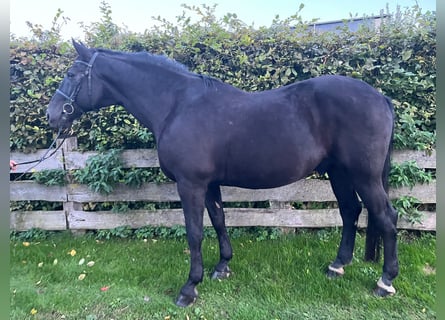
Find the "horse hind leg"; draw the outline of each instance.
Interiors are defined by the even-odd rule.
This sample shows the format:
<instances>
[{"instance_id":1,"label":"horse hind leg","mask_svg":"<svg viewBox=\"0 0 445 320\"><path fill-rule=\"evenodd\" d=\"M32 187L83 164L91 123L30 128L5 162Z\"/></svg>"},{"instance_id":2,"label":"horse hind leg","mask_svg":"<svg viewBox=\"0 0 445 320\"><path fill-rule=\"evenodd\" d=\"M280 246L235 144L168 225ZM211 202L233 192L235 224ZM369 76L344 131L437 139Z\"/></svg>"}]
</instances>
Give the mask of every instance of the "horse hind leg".
<instances>
[{"instance_id":1,"label":"horse hind leg","mask_svg":"<svg viewBox=\"0 0 445 320\"><path fill-rule=\"evenodd\" d=\"M220 185L210 185L206 194L206 206L213 226L217 234L220 252L220 259L211 276L212 279L224 279L230 277L231 271L228 264L232 257L232 249L226 227L225 222L225 218L221 196Z\"/></svg>"},{"instance_id":2,"label":"horse hind leg","mask_svg":"<svg viewBox=\"0 0 445 320\"><path fill-rule=\"evenodd\" d=\"M337 167L331 167L328 171L328 173L333 192L337 199L341 217L343 222L342 235L336 259L328 266L327 276L332 278L344 275L344 267L352 262L353 254L355 243L357 228L357 224L359 216L362 210L362 206L360 203L351 181L346 171Z\"/></svg>"},{"instance_id":3,"label":"horse hind leg","mask_svg":"<svg viewBox=\"0 0 445 320\"><path fill-rule=\"evenodd\" d=\"M375 291L375 295L382 296L393 295L395 291L392 283L398 274L399 270L397 252L397 213L390 203L389 198L380 179L377 177L374 179L365 179L361 185L357 185L358 192L364 203L369 215L373 222L368 228L377 228L371 232L381 235L383 242L383 255L384 259L383 266L383 272L381 277L378 281Z\"/></svg>"}]
</instances>

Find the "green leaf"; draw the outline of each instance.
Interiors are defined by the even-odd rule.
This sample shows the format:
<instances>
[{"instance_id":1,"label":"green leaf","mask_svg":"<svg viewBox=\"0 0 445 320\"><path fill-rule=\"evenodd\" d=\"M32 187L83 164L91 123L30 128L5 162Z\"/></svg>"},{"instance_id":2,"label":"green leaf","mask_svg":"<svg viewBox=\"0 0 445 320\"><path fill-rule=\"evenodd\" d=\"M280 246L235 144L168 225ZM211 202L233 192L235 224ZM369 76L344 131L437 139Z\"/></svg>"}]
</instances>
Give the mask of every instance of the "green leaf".
<instances>
[{"instance_id":1,"label":"green leaf","mask_svg":"<svg viewBox=\"0 0 445 320\"><path fill-rule=\"evenodd\" d=\"M405 61L409 60L411 58L412 54L412 50L409 50L402 52L402 60Z\"/></svg>"}]
</instances>

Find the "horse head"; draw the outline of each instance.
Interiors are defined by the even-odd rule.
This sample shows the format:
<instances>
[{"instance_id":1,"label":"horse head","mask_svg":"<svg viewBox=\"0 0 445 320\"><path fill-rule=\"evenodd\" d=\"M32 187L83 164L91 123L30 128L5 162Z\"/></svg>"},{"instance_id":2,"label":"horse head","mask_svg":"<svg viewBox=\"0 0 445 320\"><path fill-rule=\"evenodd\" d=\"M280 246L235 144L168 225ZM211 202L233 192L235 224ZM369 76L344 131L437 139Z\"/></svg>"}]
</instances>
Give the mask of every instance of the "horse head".
<instances>
[{"instance_id":1,"label":"horse head","mask_svg":"<svg viewBox=\"0 0 445 320\"><path fill-rule=\"evenodd\" d=\"M50 127L62 129L70 128L74 120L80 117L84 113L96 109L98 104L101 85L99 81L94 81L94 63L99 53L95 49L91 49L73 40L73 45L79 55L67 72L59 87L51 99L47 109L46 116Z\"/></svg>"}]
</instances>

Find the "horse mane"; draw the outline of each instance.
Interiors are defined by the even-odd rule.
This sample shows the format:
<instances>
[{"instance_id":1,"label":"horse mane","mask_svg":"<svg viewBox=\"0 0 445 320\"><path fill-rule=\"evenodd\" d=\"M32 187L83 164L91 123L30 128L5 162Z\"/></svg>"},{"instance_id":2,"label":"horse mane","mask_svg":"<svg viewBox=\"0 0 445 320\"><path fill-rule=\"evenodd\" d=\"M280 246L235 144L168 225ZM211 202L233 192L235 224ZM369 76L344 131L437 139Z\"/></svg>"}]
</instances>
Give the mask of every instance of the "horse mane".
<instances>
[{"instance_id":1,"label":"horse mane","mask_svg":"<svg viewBox=\"0 0 445 320\"><path fill-rule=\"evenodd\" d=\"M187 66L165 55L159 55L150 53L145 51L137 52L129 52L115 51L104 49L96 49L100 52L110 56L124 58L131 57L132 61L138 62L144 64L150 63L151 64L159 65L169 70L180 73L185 74L190 74L195 76L201 78L205 86L209 88L214 86L217 83L221 83L221 81L217 79L207 75L198 74L193 72L189 70Z\"/></svg>"}]
</instances>

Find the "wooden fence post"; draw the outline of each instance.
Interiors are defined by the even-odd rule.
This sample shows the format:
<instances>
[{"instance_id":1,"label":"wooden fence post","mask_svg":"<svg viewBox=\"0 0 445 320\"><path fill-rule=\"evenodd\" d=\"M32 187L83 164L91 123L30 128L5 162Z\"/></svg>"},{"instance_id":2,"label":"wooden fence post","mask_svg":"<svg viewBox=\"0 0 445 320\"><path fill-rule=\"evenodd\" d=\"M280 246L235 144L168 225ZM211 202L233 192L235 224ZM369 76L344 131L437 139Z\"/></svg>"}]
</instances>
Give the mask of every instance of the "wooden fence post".
<instances>
[{"instance_id":1,"label":"wooden fence post","mask_svg":"<svg viewBox=\"0 0 445 320\"><path fill-rule=\"evenodd\" d=\"M82 204L78 202L69 201L69 188L67 188L66 200L63 204L63 208L65 213L67 229L70 230L73 235L81 235L85 234L86 230L75 230L71 229L69 216L74 212L72 211L82 210ZM72 151L77 150L77 136L71 136L62 141L58 141L58 143L64 143L61 147L63 156L63 165L64 169L67 173L67 179L69 184L73 183L73 180L70 174L68 173L71 168L67 165L66 157L67 153Z\"/></svg>"}]
</instances>

